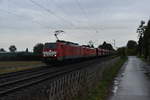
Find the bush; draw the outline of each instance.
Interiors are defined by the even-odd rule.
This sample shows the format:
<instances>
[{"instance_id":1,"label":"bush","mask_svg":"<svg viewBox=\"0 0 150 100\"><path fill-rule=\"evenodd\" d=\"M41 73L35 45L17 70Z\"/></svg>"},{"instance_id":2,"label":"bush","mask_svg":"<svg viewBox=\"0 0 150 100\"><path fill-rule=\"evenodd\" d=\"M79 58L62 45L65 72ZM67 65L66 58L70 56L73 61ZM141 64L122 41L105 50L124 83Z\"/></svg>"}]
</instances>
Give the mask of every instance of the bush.
<instances>
[{"instance_id":1,"label":"bush","mask_svg":"<svg viewBox=\"0 0 150 100\"><path fill-rule=\"evenodd\" d=\"M118 48L117 52L118 56L121 56L119 57L123 58L127 56L126 51L126 47L120 47L122 48Z\"/></svg>"}]
</instances>

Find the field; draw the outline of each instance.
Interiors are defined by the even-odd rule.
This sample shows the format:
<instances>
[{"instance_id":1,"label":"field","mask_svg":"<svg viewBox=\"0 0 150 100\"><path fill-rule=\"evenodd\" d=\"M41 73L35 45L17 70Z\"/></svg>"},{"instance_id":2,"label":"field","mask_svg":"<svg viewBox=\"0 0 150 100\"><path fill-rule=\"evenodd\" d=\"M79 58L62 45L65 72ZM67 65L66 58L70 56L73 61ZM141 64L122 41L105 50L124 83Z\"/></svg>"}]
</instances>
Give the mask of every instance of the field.
<instances>
[{"instance_id":1,"label":"field","mask_svg":"<svg viewBox=\"0 0 150 100\"><path fill-rule=\"evenodd\" d=\"M2 74L6 73L19 71L33 68L39 67L45 65L45 64L40 61L0 61L0 74Z\"/></svg>"}]
</instances>

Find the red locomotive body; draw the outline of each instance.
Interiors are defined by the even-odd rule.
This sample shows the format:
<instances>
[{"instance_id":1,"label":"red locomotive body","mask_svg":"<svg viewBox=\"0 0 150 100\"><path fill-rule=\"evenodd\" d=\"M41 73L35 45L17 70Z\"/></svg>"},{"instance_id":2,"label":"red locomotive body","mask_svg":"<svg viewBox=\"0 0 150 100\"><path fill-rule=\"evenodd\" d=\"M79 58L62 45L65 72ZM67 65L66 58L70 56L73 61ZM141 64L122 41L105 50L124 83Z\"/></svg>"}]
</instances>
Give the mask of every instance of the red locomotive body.
<instances>
[{"instance_id":1,"label":"red locomotive body","mask_svg":"<svg viewBox=\"0 0 150 100\"><path fill-rule=\"evenodd\" d=\"M53 43L45 43L43 51L43 56L46 62L49 62L53 60L56 61L62 61L70 59L88 58L94 57L107 55L109 54L109 50L102 49L98 48L91 48L87 46L81 46L75 43L63 41L58 40L57 42Z\"/></svg>"},{"instance_id":2,"label":"red locomotive body","mask_svg":"<svg viewBox=\"0 0 150 100\"><path fill-rule=\"evenodd\" d=\"M70 42L60 41L55 42L57 43L45 43L45 45L43 51L43 56L45 59L56 60L60 61L68 59L75 59L80 58L93 57L97 55L96 50L95 48L91 48L82 46L79 46L78 44Z\"/></svg>"}]
</instances>

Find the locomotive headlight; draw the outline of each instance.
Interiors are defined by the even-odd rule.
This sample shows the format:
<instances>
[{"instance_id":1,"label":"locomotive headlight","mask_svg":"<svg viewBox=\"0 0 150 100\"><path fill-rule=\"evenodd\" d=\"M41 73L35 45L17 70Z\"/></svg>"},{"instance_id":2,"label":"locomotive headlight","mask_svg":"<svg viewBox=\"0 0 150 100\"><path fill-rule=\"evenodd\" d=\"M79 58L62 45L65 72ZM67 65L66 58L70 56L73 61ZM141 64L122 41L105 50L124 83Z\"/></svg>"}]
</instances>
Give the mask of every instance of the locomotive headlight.
<instances>
[{"instance_id":1,"label":"locomotive headlight","mask_svg":"<svg viewBox=\"0 0 150 100\"><path fill-rule=\"evenodd\" d=\"M53 56L56 57L57 55L55 54L58 54L54 51L48 51L50 52L45 52L42 54L46 57L50 56L53 57Z\"/></svg>"},{"instance_id":2,"label":"locomotive headlight","mask_svg":"<svg viewBox=\"0 0 150 100\"><path fill-rule=\"evenodd\" d=\"M43 52L43 56L46 57L47 55L47 53L45 52Z\"/></svg>"}]
</instances>

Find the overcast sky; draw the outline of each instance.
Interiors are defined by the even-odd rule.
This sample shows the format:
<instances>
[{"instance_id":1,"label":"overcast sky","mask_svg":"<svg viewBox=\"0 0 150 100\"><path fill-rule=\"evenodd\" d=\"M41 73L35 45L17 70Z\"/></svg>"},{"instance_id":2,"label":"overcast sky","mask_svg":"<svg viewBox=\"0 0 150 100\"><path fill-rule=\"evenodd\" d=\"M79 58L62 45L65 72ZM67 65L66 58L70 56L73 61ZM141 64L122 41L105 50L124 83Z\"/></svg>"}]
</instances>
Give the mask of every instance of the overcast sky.
<instances>
[{"instance_id":1,"label":"overcast sky","mask_svg":"<svg viewBox=\"0 0 150 100\"><path fill-rule=\"evenodd\" d=\"M141 19L147 21L150 17L150 0L0 0L0 48L4 48L7 50L10 45L15 45L20 50L25 50L25 48L29 48L30 51L36 43L42 43L55 41L54 31L62 29L66 32L64 34L60 34L59 38L62 39L75 42L82 44L87 44L90 40L94 41L95 45L101 44L105 41L112 43L115 39L117 47L121 46L125 46L128 40L137 40L137 36L136 29L140 23Z\"/></svg>"}]
</instances>

